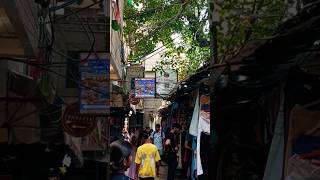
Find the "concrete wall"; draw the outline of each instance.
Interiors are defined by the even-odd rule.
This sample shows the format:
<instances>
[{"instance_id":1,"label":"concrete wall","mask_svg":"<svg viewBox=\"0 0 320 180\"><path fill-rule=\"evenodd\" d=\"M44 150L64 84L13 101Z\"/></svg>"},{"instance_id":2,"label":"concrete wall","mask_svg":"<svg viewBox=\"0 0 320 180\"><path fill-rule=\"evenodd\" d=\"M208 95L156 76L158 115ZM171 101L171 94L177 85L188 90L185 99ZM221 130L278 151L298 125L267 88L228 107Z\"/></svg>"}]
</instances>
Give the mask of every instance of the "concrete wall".
<instances>
[{"instance_id":1,"label":"concrete wall","mask_svg":"<svg viewBox=\"0 0 320 180\"><path fill-rule=\"evenodd\" d=\"M125 74L124 73L124 69L121 60L121 49L124 48L122 43L122 31L114 31L111 27L110 31L111 37L110 47L111 57L111 62L117 75L119 79L123 79ZM119 1L119 6L121 19L120 26L123 27L123 9L124 3L123 1ZM116 7L114 2L112 2L111 5L111 12L110 21L111 21L116 18L114 16L115 7Z\"/></svg>"},{"instance_id":2,"label":"concrete wall","mask_svg":"<svg viewBox=\"0 0 320 180\"><path fill-rule=\"evenodd\" d=\"M34 0L1 0L0 2L0 6L4 7L7 14L12 24L21 43L24 49L24 55L29 56L34 56L34 55L37 51L38 34L37 11L37 6Z\"/></svg>"}]
</instances>

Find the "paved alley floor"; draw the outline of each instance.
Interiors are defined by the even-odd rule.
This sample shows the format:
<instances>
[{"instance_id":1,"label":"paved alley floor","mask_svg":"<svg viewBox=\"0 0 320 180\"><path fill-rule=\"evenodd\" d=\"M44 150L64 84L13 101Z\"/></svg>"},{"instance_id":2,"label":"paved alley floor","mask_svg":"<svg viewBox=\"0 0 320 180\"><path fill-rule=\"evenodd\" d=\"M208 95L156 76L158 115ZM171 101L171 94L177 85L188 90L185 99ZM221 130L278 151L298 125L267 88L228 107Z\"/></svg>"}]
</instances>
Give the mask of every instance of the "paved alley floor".
<instances>
[{"instance_id":1,"label":"paved alley floor","mask_svg":"<svg viewBox=\"0 0 320 180\"><path fill-rule=\"evenodd\" d=\"M166 180L167 178L167 176L168 166L160 166L160 177L155 178L155 180ZM180 178L176 177L175 180L182 180L184 179Z\"/></svg>"},{"instance_id":2,"label":"paved alley floor","mask_svg":"<svg viewBox=\"0 0 320 180\"><path fill-rule=\"evenodd\" d=\"M167 178L167 176L168 166L160 166L160 177L156 177L155 180L166 180ZM175 180L184 180L180 178L179 178L175 178Z\"/></svg>"},{"instance_id":3,"label":"paved alley floor","mask_svg":"<svg viewBox=\"0 0 320 180\"><path fill-rule=\"evenodd\" d=\"M168 166L160 166L160 177L155 178L155 180L166 180L167 178L167 173L168 169L167 171Z\"/></svg>"}]
</instances>

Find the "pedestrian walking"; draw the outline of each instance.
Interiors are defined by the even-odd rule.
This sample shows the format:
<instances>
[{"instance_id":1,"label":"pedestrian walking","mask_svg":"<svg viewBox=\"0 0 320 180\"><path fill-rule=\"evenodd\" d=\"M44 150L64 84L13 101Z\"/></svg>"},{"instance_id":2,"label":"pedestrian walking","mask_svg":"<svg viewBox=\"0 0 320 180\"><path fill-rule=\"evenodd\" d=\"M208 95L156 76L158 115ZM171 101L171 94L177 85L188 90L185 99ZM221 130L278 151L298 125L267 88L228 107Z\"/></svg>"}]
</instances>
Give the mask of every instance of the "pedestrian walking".
<instances>
[{"instance_id":1,"label":"pedestrian walking","mask_svg":"<svg viewBox=\"0 0 320 180\"><path fill-rule=\"evenodd\" d=\"M151 135L150 137L154 145L156 145L157 148L159 152L161 158L162 160L163 154L163 146L165 137L164 133L161 129L161 128L160 124L156 124L155 129L155 130ZM159 167L156 169L159 170ZM158 163L161 164L161 163L162 162Z\"/></svg>"},{"instance_id":2,"label":"pedestrian walking","mask_svg":"<svg viewBox=\"0 0 320 180\"><path fill-rule=\"evenodd\" d=\"M166 138L165 145L166 157L168 165L168 173L167 180L174 180L176 170L178 163L178 157L177 152L178 154L178 148L176 140L176 136L180 133L181 127L178 123L174 123L167 137Z\"/></svg>"},{"instance_id":3,"label":"pedestrian walking","mask_svg":"<svg viewBox=\"0 0 320 180\"><path fill-rule=\"evenodd\" d=\"M193 138L192 137L189 133L189 124L185 122L185 123L182 124L181 141L181 154L180 154L182 162L182 176L187 179L190 177L191 162L192 156L192 142Z\"/></svg>"},{"instance_id":4,"label":"pedestrian walking","mask_svg":"<svg viewBox=\"0 0 320 180\"><path fill-rule=\"evenodd\" d=\"M143 142L144 144L139 147L138 147L135 159L136 167L136 174L140 179L141 180L154 180L155 177L158 176L156 168L159 165L155 165L160 162L160 156L157 147L154 145L149 137L150 137L147 133L143 133L142 138L143 138Z\"/></svg>"},{"instance_id":5,"label":"pedestrian walking","mask_svg":"<svg viewBox=\"0 0 320 180\"><path fill-rule=\"evenodd\" d=\"M124 140L128 142L130 142L130 135L125 127L124 129L123 127L122 134L123 140Z\"/></svg>"},{"instance_id":6,"label":"pedestrian walking","mask_svg":"<svg viewBox=\"0 0 320 180\"><path fill-rule=\"evenodd\" d=\"M132 156L131 154L133 149L130 143L126 141L122 140L118 140L113 142L110 144L110 164L111 176L111 180L134 180L124 174L131 165L132 160Z\"/></svg>"},{"instance_id":7,"label":"pedestrian walking","mask_svg":"<svg viewBox=\"0 0 320 180\"><path fill-rule=\"evenodd\" d=\"M151 134L151 128L148 126L147 126L144 131L146 131L144 132L148 134L149 137Z\"/></svg>"},{"instance_id":8,"label":"pedestrian walking","mask_svg":"<svg viewBox=\"0 0 320 180\"><path fill-rule=\"evenodd\" d=\"M131 137L130 142L133 148L132 155L132 160L131 165L129 169L128 176L133 179L135 180L139 179L136 176L136 168L135 159L137 148L141 145L139 144L138 143L138 135L134 134L132 134Z\"/></svg>"}]
</instances>

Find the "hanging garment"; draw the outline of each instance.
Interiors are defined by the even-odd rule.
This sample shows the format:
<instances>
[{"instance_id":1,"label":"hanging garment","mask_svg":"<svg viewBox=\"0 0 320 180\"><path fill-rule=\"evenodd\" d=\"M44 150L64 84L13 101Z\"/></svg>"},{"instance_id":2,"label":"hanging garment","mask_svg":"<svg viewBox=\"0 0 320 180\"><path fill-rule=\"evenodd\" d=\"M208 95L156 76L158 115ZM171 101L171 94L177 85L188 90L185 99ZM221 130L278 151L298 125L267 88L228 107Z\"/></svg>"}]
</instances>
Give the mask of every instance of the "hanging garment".
<instances>
[{"instance_id":1,"label":"hanging garment","mask_svg":"<svg viewBox=\"0 0 320 180\"><path fill-rule=\"evenodd\" d=\"M196 176L197 172L196 172L197 170L197 165L196 160L197 162L196 154L194 152L196 151L197 147L197 138L196 136L192 136L192 156L191 171L191 180L196 180L197 178L197 174Z\"/></svg>"},{"instance_id":2,"label":"hanging garment","mask_svg":"<svg viewBox=\"0 0 320 180\"><path fill-rule=\"evenodd\" d=\"M210 140L210 135L207 134L203 132L201 134L200 144L201 148L200 151L201 167L203 172L202 174L198 176L198 180L207 180L208 178L208 156L210 149L210 143L208 143Z\"/></svg>"},{"instance_id":3,"label":"hanging garment","mask_svg":"<svg viewBox=\"0 0 320 180\"><path fill-rule=\"evenodd\" d=\"M204 96L203 94L200 99L201 110L199 116L198 128L197 141L197 174L198 176L203 174L203 170L201 162L201 158L200 154L201 150L200 151L201 145L201 135L203 132L207 134L208 135L210 135L210 97L208 96ZM210 140L210 137L206 143L207 144L209 144Z\"/></svg>"},{"instance_id":4,"label":"hanging garment","mask_svg":"<svg viewBox=\"0 0 320 180\"><path fill-rule=\"evenodd\" d=\"M198 136L198 130L199 114L200 107L199 98L199 92L197 93L197 97L196 99L193 113L191 122L189 130L189 134L193 135L194 136Z\"/></svg>"},{"instance_id":5,"label":"hanging garment","mask_svg":"<svg viewBox=\"0 0 320 180\"><path fill-rule=\"evenodd\" d=\"M70 148L76 156L78 160L80 168L81 166L82 168L84 161L84 159L83 154L81 148L81 138L77 137L75 137L71 136L66 133L65 134L65 142Z\"/></svg>"},{"instance_id":6,"label":"hanging garment","mask_svg":"<svg viewBox=\"0 0 320 180\"><path fill-rule=\"evenodd\" d=\"M264 176L263 180L281 180L282 178L283 165L284 153L284 113L281 107L283 107L283 103L281 103L280 111L279 111L276 124L273 138L268 157L267 164L265 169Z\"/></svg>"},{"instance_id":7,"label":"hanging garment","mask_svg":"<svg viewBox=\"0 0 320 180\"><path fill-rule=\"evenodd\" d=\"M136 152L134 151L132 151L132 158L131 165L128 172L128 177L130 177L132 179L137 179L136 175L135 177L136 171L135 156Z\"/></svg>"}]
</instances>

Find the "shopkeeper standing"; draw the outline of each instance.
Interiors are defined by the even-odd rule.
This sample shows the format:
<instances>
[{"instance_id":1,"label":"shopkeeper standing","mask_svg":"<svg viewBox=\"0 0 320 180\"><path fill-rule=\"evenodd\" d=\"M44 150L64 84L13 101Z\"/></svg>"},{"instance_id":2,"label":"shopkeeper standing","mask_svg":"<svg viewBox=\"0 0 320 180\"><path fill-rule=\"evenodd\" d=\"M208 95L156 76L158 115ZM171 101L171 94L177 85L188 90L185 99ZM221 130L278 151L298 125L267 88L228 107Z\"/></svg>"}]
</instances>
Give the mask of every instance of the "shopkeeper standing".
<instances>
[{"instance_id":1,"label":"shopkeeper standing","mask_svg":"<svg viewBox=\"0 0 320 180\"><path fill-rule=\"evenodd\" d=\"M166 136L165 149L167 157L168 169L168 173L167 180L174 180L175 174L176 169L178 164L178 158L177 154L178 150L176 139L176 136L180 133L181 129L181 127L178 123L174 123L172 126L171 130L167 137Z\"/></svg>"}]
</instances>

